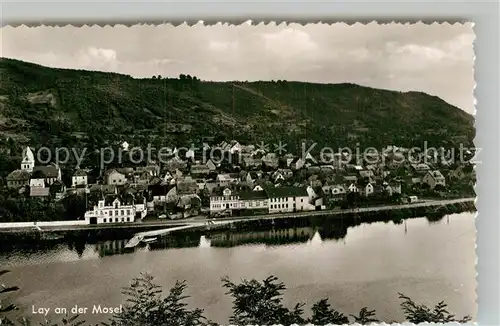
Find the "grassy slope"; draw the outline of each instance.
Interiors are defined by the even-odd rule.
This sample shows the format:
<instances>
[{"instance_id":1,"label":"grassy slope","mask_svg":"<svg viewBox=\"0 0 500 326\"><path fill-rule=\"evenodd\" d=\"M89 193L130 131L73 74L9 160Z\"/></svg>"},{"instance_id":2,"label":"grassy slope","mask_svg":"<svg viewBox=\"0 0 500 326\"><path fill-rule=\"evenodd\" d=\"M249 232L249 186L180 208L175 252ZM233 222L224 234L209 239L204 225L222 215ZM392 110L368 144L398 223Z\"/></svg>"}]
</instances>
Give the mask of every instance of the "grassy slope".
<instances>
[{"instance_id":1,"label":"grassy slope","mask_svg":"<svg viewBox=\"0 0 500 326\"><path fill-rule=\"evenodd\" d=\"M10 59L0 59L0 134L26 136L35 147L43 143L57 144L77 141L75 134L87 134L99 139L144 138L151 139L155 137L168 142L198 140L203 136L232 137L244 141L297 140L305 138L338 146L348 142L347 134L356 135L358 141L368 145L380 146L394 142L412 144L426 139L434 142L458 140L461 136L471 142L474 136L473 117L436 97L416 92L405 93L368 88L352 84L316 84L296 82L197 82L175 79L136 79L121 74L50 68Z\"/></svg>"}]
</instances>

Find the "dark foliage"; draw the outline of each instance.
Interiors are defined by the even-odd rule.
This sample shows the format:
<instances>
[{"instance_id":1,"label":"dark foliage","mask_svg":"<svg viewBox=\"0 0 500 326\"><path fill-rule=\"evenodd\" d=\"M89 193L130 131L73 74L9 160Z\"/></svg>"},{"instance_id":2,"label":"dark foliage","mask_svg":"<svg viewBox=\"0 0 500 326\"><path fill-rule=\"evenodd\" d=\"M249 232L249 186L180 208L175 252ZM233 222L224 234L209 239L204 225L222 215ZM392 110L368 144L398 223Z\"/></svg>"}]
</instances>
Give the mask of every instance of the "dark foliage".
<instances>
[{"instance_id":1,"label":"dark foliage","mask_svg":"<svg viewBox=\"0 0 500 326\"><path fill-rule=\"evenodd\" d=\"M255 280L243 280L240 284L236 284L230 281L227 277L222 279L224 287L228 289L228 293L233 297L233 314L230 318L230 323L240 325L245 325L254 324L261 325L282 324L287 325L304 323L303 315L303 303L298 303L291 309L284 307L282 300L282 292L286 289L285 285L274 276L270 276L261 282Z\"/></svg>"},{"instance_id":2,"label":"dark foliage","mask_svg":"<svg viewBox=\"0 0 500 326\"><path fill-rule=\"evenodd\" d=\"M328 302L328 298L325 298L316 303L312 307L312 316L309 321L311 323L315 325L337 324L338 325L348 324L349 320L347 316L331 308L330 304Z\"/></svg>"},{"instance_id":3,"label":"dark foliage","mask_svg":"<svg viewBox=\"0 0 500 326\"><path fill-rule=\"evenodd\" d=\"M138 278L135 278L131 286L127 287L123 292L128 298L123 313L114 316L109 325L112 326L147 326L151 325L166 326L176 326L180 325L191 326L197 326L208 325L211 323L202 316L203 310L199 309L189 310L186 303L182 302L188 297L183 294L186 288L186 282L177 282L171 289L168 295L162 298L162 289L153 283L153 276L145 274Z\"/></svg>"},{"instance_id":4,"label":"dark foliage","mask_svg":"<svg viewBox=\"0 0 500 326\"><path fill-rule=\"evenodd\" d=\"M471 319L468 315L460 319L456 319L454 315L450 314L447 310L447 305L442 301L436 304L434 308L432 309L424 305L416 303L408 297L400 293L399 294L399 298L403 300L401 306L405 314L406 321L416 324L423 323L448 323L452 322L465 323L469 322Z\"/></svg>"},{"instance_id":5,"label":"dark foliage","mask_svg":"<svg viewBox=\"0 0 500 326\"><path fill-rule=\"evenodd\" d=\"M375 311L363 307L357 315L351 315L353 320L332 308L327 299L323 299L314 304L311 309L311 318L303 318L303 303L296 304L291 310L283 305L282 296L283 292L287 287L274 276L270 276L262 281L252 280L242 280L239 284L231 282L226 276L222 280L223 286L228 289L228 293L233 299L233 313L230 319L230 324L243 325L255 324L260 325L270 325L274 324L289 325L295 324L302 325L309 323L317 325L337 324L337 325L353 323L368 324L381 322L375 317ZM217 325L204 317L202 309L188 309L185 299L189 298L184 293L186 289L186 282L178 282L174 285L166 296L162 296L162 291L160 287L153 283L154 278L148 273L134 279L131 285L122 292L127 296L126 303L121 313L114 315L108 323L101 323L105 326L148 326L153 325L176 326L180 325L195 326L214 326ZM402 294L398 295L403 301L401 307L405 315L406 321L416 324L424 322L439 323L457 322L466 323L472 319L468 316L458 320L447 311L447 306L444 302L440 302L432 309L423 305L417 304ZM67 316L59 323L54 323L47 321L39 325L46 326L78 326L86 324L76 315L71 317ZM23 318L16 324L4 318L4 312L16 309L12 304L1 307L0 314L2 325L19 325L28 326L32 325L29 319ZM0 271L1 275L9 271Z\"/></svg>"},{"instance_id":6,"label":"dark foliage","mask_svg":"<svg viewBox=\"0 0 500 326\"><path fill-rule=\"evenodd\" d=\"M426 140L432 146L471 145L474 136L473 117L434 96L416 92L399 92L369 88L351 84L317 84L297 82L204 82L193 76L181 74L178 79L161 77L143 79L135 79L129 76L111 73L50 68L6 58L0 60L1 81L0 94L6 96L3 115L6 119L1 130L20 138L27 137L31 146L90 146L103 146L103 139L110 143L127 138L135 143L152 142L155 146L177 142L191 142L207 137L226 139L232 138L245 142L270 142L280 140L289 144L288 149L297 148L300 140L305 139L335 148L354 145L358 142L366 146L380 147L395 143L411 147Z\"/></svg>"}]
</instances>

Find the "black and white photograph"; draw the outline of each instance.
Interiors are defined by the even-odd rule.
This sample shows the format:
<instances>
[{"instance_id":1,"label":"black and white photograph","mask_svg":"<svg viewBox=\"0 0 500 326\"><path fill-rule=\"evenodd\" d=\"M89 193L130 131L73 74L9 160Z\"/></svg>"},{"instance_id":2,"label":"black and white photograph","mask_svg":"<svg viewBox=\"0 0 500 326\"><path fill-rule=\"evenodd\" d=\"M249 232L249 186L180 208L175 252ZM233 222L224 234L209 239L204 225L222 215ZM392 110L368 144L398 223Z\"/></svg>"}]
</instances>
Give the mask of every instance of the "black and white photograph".
<instances>
[{"instance_id":1,"label":"black and white photograph","mask_svg":"<svg viewBox=\"0 0 500 326\"><path fill-rule=\"evenodd\" d=\"M475 323L477 311L476 280L476 169L480 148L475 146L474 24L470 23L292 23L262 23L250 20L242 24L167 24L1 27L0 38L0 325L103 325L122 326L307 325L394 323Z\"/></svg>"}]
</instances>

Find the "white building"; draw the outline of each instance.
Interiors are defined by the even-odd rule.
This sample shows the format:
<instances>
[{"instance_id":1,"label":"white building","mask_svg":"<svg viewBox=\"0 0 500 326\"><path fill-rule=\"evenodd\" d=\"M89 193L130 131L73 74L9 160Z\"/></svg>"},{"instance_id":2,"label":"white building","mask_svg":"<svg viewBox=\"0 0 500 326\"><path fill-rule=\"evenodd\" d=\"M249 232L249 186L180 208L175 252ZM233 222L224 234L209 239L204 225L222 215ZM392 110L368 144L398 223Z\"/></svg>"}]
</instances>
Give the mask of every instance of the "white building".
<instances>
[{"instance_id":1,"label":"white building","mask_svg":"<svg viewBox=\"0 0 500 326\"><path fill-rule=\"evenodd\" d=\"M222 192L218 192L211 196L210 197L210 213L215 213L227 210L240 209L240 199L238 195L229 188L223 188Z\"/></svg>"},{"instance_id":2,"label":"white building","mask_svg":"<svg viewBox=\"0 0 500 326\"><path fill-rule=\"evenodd\" d=\"M22 156L21 169L22 171L33 172L34 166L35 166L35 162L34 155L32 151L29 147L26 147L23 151Z\"/></svg>"},{"instance_id":3,"label":"white building","mask_svg":"<svg viewBox=\"0 0 500 326\"><path fill-rule=\"evenodd\" d=\"M122 146L122 150L124 151L128 151L129 150L129 146L128 142L124 141L121 145Z\"/></svg>"},{"instance_id":4,"label":"white building","mask_svg":"<svg viewBox=\"0 0 500 326\"><path fill-rule=\"evenodd\" d=\"M292 187L272 187L265 190L269 199L269 213L291 212L311 210L315 209L314 205L309 203L309 196L306 188Z\"/></svg>"},{"instance_id":5,"label":"white building","mask_svg":"<svg viewBox=\"0 0 500 326\"><path fill-rule=\"evenodd\" d=\"M146 202L144 198L143 198L142 202L136 203L131 202L127 203L115 196L109 196L106 198L98 201L98 204L94 206L92 210L85 212L85 219L88 224L118 223L129 223L134 222L137 217L141 219L145 217L147 213Z\"/></svg>"},{"instance_id":6,"label":"white building","mask_svg":"<svg viewBox=\"0 0 500 326\"><path fill-rule=\"evenodd\" d=\"M190 149L187 150L185 156L187 160L192 159L190 160L194 160L195 156L195 154L194 150L190 148Z\"/></svg>"},{"instance_id":7,"label":"white building","mask_svg":"<svg viewBox=\"0 0 500 326\"><path fill-rule=\"evenodd\" d=\"M431 189L433 189L438 185L442 186L444 187L446 183L445 178L439 170L435 170L433 171L428 171L425 175L422 180L422 183L424 183L428 184Z\"/></svg>"},{"instance_id":8,"label":"white building","mask_svg":"<svg viewBox=\"0 0 500 326\"><path fill-rule=\"evenodd\" d=\"M373 194L374 192L374 187L372 183L368 182L360 182L359 187L359 193L364 196L367 197Z\"/></svg>"},{"instance_id":9,"label":"white building","mask_svg":"<svg viewBox=\"0 0 500 326\"><path fill-rule=\"evenodd\" d=\"M121 173L114 169L112 169L105 172L105 181L107 185L125 185L128 181L125 175Z\"/></svg>"},{"instance_id":10,"label":"white building","mask_svg":"<svg viewBox=\"0 0 500 326\"><path fill-rule=\"evenodd\" d=\"M239 196L240 198L240 209L260 209L268 211L268 199L267 194L263 191L247 191L245 192L240 192Z\"/></svg>"},{"instance_id":11,"label":"white building","mask_svg":"<svg viewBox=\"0 0 500 326\"><path fill-rule=\"evenodd\" d=\"M216 193L210 197L210 213L213 214L224 211L230 211L232 214L234 211L254 209L268 210L268 199L266 193L263 191L245 191L237 192L225 187L221 192Z\"/></svg>"},{"instance_id":12,"label":"white building","mask_svg":"<svg viewBox=\"0 0 500 326\"><path fill-rule=\"evenodd\" d=\"M238 183L239 179L238 175L236 174L218 174L216 180L219 184L219 186L223 187L233 183Z\"/></svg>"},{"instance_id":13,"label":"white building","mask_svg":"<svg viewBox=\"0 0 500 326\"><path fill-rule=\"evenodd\" d=\"M34 178L30 179L30 187L45 187L45 179L43 178Z\"/></svg>"},{"instance_id":14,"label":"white building","mask_svg":"<svg viewBox=\"0 0 500 326\"><path fill-rule=\"evenodd\" d=\"M88 183L87 174L84 170L80 169L77 169L72 177L72 186L73 188L77 187L86 186Z\"/></svg>"}]
</instances>

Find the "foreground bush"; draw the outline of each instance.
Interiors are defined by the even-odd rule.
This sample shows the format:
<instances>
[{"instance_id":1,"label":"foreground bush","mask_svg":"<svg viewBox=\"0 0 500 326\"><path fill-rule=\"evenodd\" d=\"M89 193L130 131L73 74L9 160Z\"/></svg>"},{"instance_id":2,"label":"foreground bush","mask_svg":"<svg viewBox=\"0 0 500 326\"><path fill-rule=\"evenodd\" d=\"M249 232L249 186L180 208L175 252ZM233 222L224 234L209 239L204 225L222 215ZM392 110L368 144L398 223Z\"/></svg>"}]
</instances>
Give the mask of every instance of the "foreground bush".
<instances>
[{"instance_id":1,"label":"foreground bush","mask_svg":"<svg viewBox=\"0 0 500 326\"><path fill-rule=\"evenodd\" d=\"M380 322L376 316L376 312L365 307L361 309L357 315L351 315L347 316L331 307L326 297L311 306L311 318L304 317L304 303L298 303L291 309L284 306L282 296L286 286L273 275L262 281L253 280L243 280L239 283L234 283L226 277L222 278L222 286L228 290L227 294L233 298L232 314L228 323L239 325L268 325L277 324L288 325L295 324L304 325L310 323L317 325L335 324L339 325L352 323L367 324ZM184 294L187 286L185 282L177 282L170 290L167 295L163 295L161 288L153 282L154 278L148 274L141 274L123 292L127 297L122 313L113 316L110 321L101 325L114 326L209 326L217 324L204 317L202 309L189 309L184 301L189 297ZM400 293L401 305L406 321L417 324L424 322L444 323L453 322L466 323L472 319L468 316L458 319L447 311L447 306L444 302L440 302L433 308L418 304ZM76 316L64 318L60 323L52 323L48 321L38 325L49 326L78 326L87 324ZM0 325L32 325L28 319L22 318L17 324L2 318ZM4 311L15 309L14 305L6 305ZM3 287L9 291L16 291L16 287L9 288Z\"/></svg>"}]
</instances>

